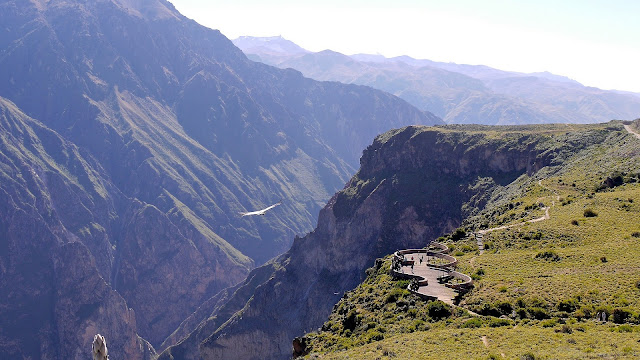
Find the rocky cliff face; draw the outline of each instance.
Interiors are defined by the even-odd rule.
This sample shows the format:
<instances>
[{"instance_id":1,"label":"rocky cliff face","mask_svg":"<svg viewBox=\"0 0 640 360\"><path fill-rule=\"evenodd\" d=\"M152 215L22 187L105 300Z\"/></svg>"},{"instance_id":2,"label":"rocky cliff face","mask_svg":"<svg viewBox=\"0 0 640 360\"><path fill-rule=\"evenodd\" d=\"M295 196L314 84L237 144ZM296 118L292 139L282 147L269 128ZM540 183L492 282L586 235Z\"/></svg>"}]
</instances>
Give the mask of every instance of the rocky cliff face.
<instances>
[{"instance_id":1,"label":"rocky cliff face","mask_svg":"<svg viewBox=\"0 0 640 360\"><path fill-rule=\"evenodd\" d=\"M364 87L315 82L290 69L286 71L251 62L221 34L182 17L169 2L161 0L53 0L45 1L1 0L0 5L0 145L1 251L0 308L0 358L46 358L50 352L77 359L93 329L92 313L108 315L111 330L98 329L114 347L113 358L132 358L145 353L139 335L157 347L201 304L222 289L242 281L251 268L286 250L295 234L310 230L320 206L350 177L362 149L372 136L393 127L416 123L433 123L423 113L393 96ZM237 212L263 207L282 199L284 204L266 218L240 218ZM77 282L57 283L61 269L81 269L91 276L76 276ZM96 286L99 295L83 298L76 290ZM71 243L79 243L89 252L74 250L54 258ZM71 295L63 307L57 301Z\"/></svg>"},{"instance_id":2,"label":"rocky cliff face","mask_svg":"<svg viewBox=\"0 0 640 360\"><path fill-rule=\"evenodd\" d=\"M133 359L150 359L156 351L137 335L136 316L121 296L108 285L109 273L113 259L113 246L109 241L115 223L111 217L116 208L127 202L105 177L99 165L83 156L78 148L62 139L59 135L26 116L7 100L0 98L0 165L0 276L0 316L3 320L0 332L0 358L19 358L82 359L88 356L93 336L99 332L105 334L114 353Z\"/></svg>"},{"instance_id":3,"label":"rocky cliff face","mask_svg":"<svg viewBox=\"0 0 640 360\"><path fill-rule=\"evenodd\" d=\"M292 339L321 325L343 293L355 287L364 278L364 270L373 264L375 259L401 248L422 247L435 238L454 229L476 208L483 204L477 200L525 174L530 175L551 164L558 155L580 145L560 142L551 143L543 134L530 134L517 128L493 134L484 127L460 127L441 128L408 127L381 135L363 153L360 169L343 190L337 193L320 213L317 228L303 238L297 238L289 251L269 265L255 270L249 275L252 280L262 271L269 274L263 282L247 281L239 285L236 291L221 307L219 303L206 305L212 310L207 314L201 309L197 315L203 320L194 332L181 343L166 350L161 359L282 359L290 357ZM594 134L593 141L603 138Z\"/></svg>"}]
</instances>

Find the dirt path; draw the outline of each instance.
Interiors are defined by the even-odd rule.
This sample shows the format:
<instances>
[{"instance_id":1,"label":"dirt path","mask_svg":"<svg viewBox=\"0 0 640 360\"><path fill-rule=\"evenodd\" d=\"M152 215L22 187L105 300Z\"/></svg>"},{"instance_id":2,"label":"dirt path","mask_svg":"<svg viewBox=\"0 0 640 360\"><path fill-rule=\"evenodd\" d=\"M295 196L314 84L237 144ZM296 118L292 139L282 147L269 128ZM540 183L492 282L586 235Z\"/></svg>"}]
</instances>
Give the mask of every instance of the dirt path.
<instances>
[{"instance_id":1,"label":"dirt path","mask_svg":"<svg viewBox=\"0 0 640 360\"><path fill-rule=\"evenodd\" d=\"M637 132L632 129L630 125L624 125L625 130L631 134L633 134L636 138L640 139L640 133Z\"/></svg>"},{"instance_id":2,"label":"dirt path","mask_svg":"<svg viewBox=\"0 0 640 360\"><path fill-rule=\"evenodd\" d=\"M481 338L483 343L485 347L485 348L489 348L489 344L488 341L487 336L482 336Z\"/></svg>"},{"instance_id":3,"label":"dirt path","mask_svg":"<svg viewBox=\"0 0 640 360\"><path fill-rule=\"evenodd\" d=\"M555 194L555 200L552 200L551 206L544 207L545 212L544 216L534 219L523 222L508 225L504 225L499 227L488 229L478 231L475 235L477 244L479 251L479 255L483 255L484 251L483 235L489 232L511 228L512 227L521 226L528 223L534 223L550 219L549 209L555 206L555 202L559 200L560 196L556 193L558 192L542 184L541 179L538 182L539 185ZM473 257L470 262L473 267L475 258L475 257ZM636 134L639 138L640 136Z\"/></svg>"}]
</instances>

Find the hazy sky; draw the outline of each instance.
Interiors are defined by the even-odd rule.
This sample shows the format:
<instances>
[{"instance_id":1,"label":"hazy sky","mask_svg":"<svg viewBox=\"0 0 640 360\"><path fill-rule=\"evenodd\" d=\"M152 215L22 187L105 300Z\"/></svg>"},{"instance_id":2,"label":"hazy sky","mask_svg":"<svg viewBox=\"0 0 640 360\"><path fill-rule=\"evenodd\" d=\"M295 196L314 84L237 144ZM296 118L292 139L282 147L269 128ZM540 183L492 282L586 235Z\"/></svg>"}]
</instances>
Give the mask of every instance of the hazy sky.
<instances>
[{"instance_id":1,"label":"hazy sky","mask_svg":"<svg viewBox=\"0 0 640 360\"><path fill-rule=\"evenodd\" d=\"M422 59L469 64L482 64L505 70L527 72L548 71L575 79L586 85L607 89L615 89L640 92L640 0L427 0L349 0L296 1L282 0L268 1L246 0L223 1L211 0L170 0L180 12L206 26L219 30L231 39L244 35L257 36L271 36L280 35L311 51L330 49L346 54L363 53L379 53L388 57L406 55Z\"/></svg>"}]
</instances>

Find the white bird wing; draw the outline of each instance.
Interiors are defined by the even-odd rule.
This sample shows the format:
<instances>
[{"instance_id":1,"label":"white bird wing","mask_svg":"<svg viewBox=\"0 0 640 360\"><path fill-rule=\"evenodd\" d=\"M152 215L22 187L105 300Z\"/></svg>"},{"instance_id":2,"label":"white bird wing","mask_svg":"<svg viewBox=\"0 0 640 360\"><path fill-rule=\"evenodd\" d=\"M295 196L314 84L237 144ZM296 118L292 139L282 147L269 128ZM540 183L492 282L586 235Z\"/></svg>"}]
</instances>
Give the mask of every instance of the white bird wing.
<instances>
[{"instance_id":1,"label":"white bird wing","mask_svg":"<svg viewBox=\"0 0 640 360\"><path fill-rule=\"evenodd\" d=\"M277 207L275 206L281 205L281 202L279 202L277 203L272 205L262 210L261 211L265 212L271 209Z\"/></svg>"},{"instance_id":2,"label":"white bird wing","mask_svg":"<svg viewBox=\"0 0 640 360\"><path fill-rule=\"evenodd\" d=\"M241 214L242 217L246 216L259 215L264 215L266 212L267 211L279 205L281 205L281 201L277 203L272 205L264 209L250 212L246 212L242 213Z\"/></svg>"},{"instance_id":3,"label":"white bird wing","mask_svg":"<svg viewBox=\"0 0 640 360\"><path fill-rule=\"evenodd\" d=\"M242 217L247 216L255 215L259 215L260 213L260 211L254 211L252 212L242 212L240 213Z\"/></svg>"}]
</instances>

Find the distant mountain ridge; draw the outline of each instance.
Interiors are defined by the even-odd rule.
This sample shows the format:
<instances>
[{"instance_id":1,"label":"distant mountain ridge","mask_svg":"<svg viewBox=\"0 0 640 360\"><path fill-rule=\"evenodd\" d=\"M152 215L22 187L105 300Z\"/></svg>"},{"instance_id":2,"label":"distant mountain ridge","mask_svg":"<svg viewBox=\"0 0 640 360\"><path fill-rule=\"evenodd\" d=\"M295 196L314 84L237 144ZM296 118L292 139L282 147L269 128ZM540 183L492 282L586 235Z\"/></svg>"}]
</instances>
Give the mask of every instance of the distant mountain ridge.
<instances>
[{"instance_id":1,"label":"distant mountain ridge","mask_svg":"<svg viewBox=\"0 0 640 360\"><path fill-rule=\"evenodd\" d=\"M608 121L612 119L634 119L640 116L640 100L636 94L617 91L607 91L585 86L574 80L546 72L528 74L498 70L482 65L468 65L417 59L406 56L387 58L381 55L359 54L348 56L327 50L315 53L296 53L285 51L263 52L257 45L261 38L252 38L253 47L244 47L242 42L237 44L252 59L283 68L294 68L312 79L337 81L366 85L392 93L406 100L420 109L432 112L449 123L475 123L493 125L539 123L588 123ZM272 50L275 42L288 40L271 39ZM242 37L245 43L249 37Z\"/></svg>"},{"instance_id":2,"label":"distant mountain ridge","mask_svg":"<svg viewBox=\"0 0 640 360\"><path fill-rule=\"evenodd\" d=\"M266 37L258 38L247 36L242 36L232 41L237 46L246 49L251 49L250 53L259 52L271 52L276 54L281 53L292 54L300 54L309 53L309 51L288 40L284 39L282 36Z\"/></svg>"}]
</instances>

